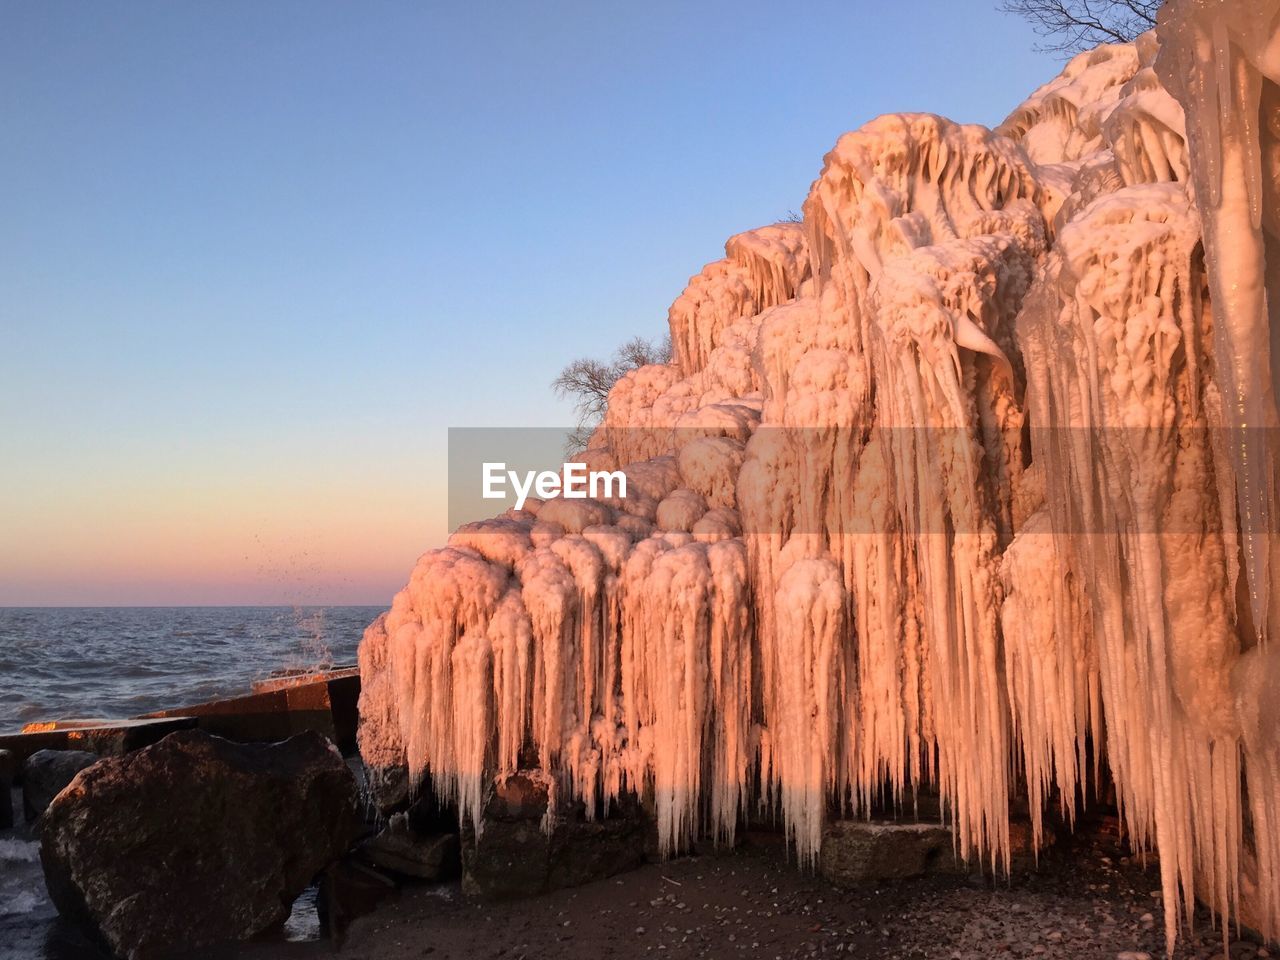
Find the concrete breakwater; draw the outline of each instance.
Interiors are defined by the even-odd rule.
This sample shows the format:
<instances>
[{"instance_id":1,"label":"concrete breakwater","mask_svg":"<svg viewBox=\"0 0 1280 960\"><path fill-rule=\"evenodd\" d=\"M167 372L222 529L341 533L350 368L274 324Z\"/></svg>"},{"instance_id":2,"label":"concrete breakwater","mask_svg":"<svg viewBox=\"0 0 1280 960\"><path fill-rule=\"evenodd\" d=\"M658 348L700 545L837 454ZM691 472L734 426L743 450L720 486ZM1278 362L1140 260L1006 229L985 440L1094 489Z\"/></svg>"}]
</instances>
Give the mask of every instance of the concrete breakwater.
<instances>
[{"instance_id":1,"label":"concrete breakwater","mask_svg":"<svg viewBox=\"0 0 1280 960\"><path fill-rule=\"evenodd\" d=\"M137 717L118 719L88 718L26 723L18 733L0 734L0 749L11 751L20 763L40 749L78 749L105 756L116 755L146 746L179 729L194 728L229 739L250 742L272 742L310 730L328 736L345 754L354 753L360 683L357 667L349 666L332 670L277 676L255 682L247 694L150 712Z\"/></svg>"}]
</instances>

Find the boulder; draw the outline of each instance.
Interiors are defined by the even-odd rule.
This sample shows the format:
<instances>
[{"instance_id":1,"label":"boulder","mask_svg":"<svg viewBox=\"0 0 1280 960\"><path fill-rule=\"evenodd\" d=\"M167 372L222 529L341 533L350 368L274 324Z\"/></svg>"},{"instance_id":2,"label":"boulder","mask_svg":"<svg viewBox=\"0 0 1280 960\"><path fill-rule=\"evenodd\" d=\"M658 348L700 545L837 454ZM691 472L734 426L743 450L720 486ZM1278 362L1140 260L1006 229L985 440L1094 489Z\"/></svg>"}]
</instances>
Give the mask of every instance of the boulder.
<instances>
[{"instance_id":1,"label":"boulder","mask_svg":"<svg viewBox=\"0 0 1280 960\"><path fill-rule=\"evenodd\" d=\"M906 879L933 873L955 873L963 870L954 854L953 833L945 826L935 823L872 822L840 820L828 823L824 831L818 866L821 875L834 883L848 885Z\"/></svg>"},{"instance_id":2,"label":"boulder","mask_svg":"<svg viewBox=\"0 0 1280 960\"><path fill-rule=\"evenodd\" d=\"M380 833L361 844L359 852L366 861L376 867L399 876L431 881L439 881L455 877L459 869L459 841L457 833L422 834L414 830L406 813L393 814L386 826Z\"/></svg>"},{"instance_id":3,"label":"boulder","mask_svg":"<svg viewBox=\"0 0 1280 960\"><path fill-rule=\"evenodd\" d=\"M637 867L645 861L646 818L638 801L628 799L614 804L608 817L587 821L580 803L552 811L548 830L543 828L550 800L550 782L544 774L534 771L522 771L495 781L487 791L479 835L466 823L462 833L463 888L466 893L498 900L535 895L554 889L579 885Z\"/></svg>"},{"instance_id":4,"label":"boulder","mask_svg":"<svg viewBox=\"0 0 1280 960\"><path fill-rule=\"evenodd\" d=\"M43 814L52 801L75 777L80 771L98 762L98 755L85 751L44 749L31 754L23 765L22 788L24 815L27 822L32 823Z\"/></svg>"},{"instance_id":5,"label":"boulder","mask_svg":"<svg viewBox=\"0 0 1280 960\"><path fill-rule=\"evenodd\" d=\"M408 808L412 800L411 784L407 766L389 766L385 767L367 766L365 770L366 791L367 795L379 814L385 817Z\"/></svg>"},{"instance_id":6,"label":"boulder","mask_svg":"<svg viewBox=\"0 0 1280 960\"><path fill-rule=\"evenodd\" d=\"M321 734L310 732L276 744L237 744L193 729L170 735L158 743L123 757L105 759L80 773L46 810L41 833L41 858L50 895L60 912L85 926L119 956L135 960L170 955L225 941L246 939L283 923L296 896L322 871L346 851L360 830L356 782L338 751Z\"/></svg>"}]
</instances>

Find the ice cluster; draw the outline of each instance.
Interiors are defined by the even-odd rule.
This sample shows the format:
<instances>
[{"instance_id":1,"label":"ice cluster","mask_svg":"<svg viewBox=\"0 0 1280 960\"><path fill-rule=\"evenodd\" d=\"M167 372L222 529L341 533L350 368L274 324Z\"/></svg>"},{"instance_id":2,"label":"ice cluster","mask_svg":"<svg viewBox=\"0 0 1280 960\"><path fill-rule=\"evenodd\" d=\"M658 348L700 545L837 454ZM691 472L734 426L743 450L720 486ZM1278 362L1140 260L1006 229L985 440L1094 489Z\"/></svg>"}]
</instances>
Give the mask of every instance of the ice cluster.
<instances>
[{"instance_id":1,"label":"ice cluster","mask_svg":"<svg viewBox=\"0 0 1280 960\"><path fill-rule=\"evenodd\" d=\"M477 824L487 783L533 761L594 817L626 790L650 802L666 854L701 836L729 843L747 811L778 813L801 864L817 857L826 817L910 803L915 790L939 791L962 854L1008 866L1011 798L1025 793L1038 840L1051 811L1069 820L1108 768L1133 843L1159 854L1170 945L1196 897L1274 936L1280 934L1280 515L1276 403L1280 350L1267 293L1280 297L1280 3L1237 0L1172 0L1156 33L1080 54L993 130L923 114L885 115L838 139L803 205L803 223L778 223L731 237L724 257L695 275L668 314L675 359L624 376L582 460L593 469L625 470L629 496L608 501L553 499L458 529L445 548L429 551L361 645L361 753L372 766L406 766Z\"/></svg>"}]
</instances>

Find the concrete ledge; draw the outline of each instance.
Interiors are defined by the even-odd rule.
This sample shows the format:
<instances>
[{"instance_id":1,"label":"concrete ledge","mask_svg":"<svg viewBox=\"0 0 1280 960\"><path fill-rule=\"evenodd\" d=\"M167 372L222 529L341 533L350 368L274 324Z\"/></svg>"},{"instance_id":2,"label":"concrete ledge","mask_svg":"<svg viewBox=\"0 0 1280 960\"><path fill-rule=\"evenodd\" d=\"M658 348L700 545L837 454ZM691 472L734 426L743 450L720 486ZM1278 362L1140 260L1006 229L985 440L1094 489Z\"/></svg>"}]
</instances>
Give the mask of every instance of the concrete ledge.
<instances>
[{"instance_id":1,"label":"concrete ledge","mask_svg":"<svg viewBox=\"0 0 1280 960\"><path fill-rule=\"evenodd\" d=\"M0 748L14 754L18 770L30 755L42 749L87 751L103 756L121 755L156 742L170 733L196 726L196 720L183 716L173 716L162 718L143 718L119 720L103 719L78 719L26 724L20 734L0 735Z\"/></svg>"},{"instance_id":2,"label":"concrete ledge","mask_svg":"<svg viewBox=\"0 0 1280 960\"><path fill-rule=\"evenodd\" d=\"M331 670L316 672L284 672L252 683L250 693L255 694L272 692L277 690L303 686L323 682L330 683L352 677L359 678L359 668L355 666L345 666Z\"/></svg>"},{"instance_id":3,"label":"concrete ledge","mask_svg":"<svg viewBox=\"0 0 1280 960\"><path fill-rule=\"evenodd\" d=\"M360 679L357 667L347 667L332 671L274 677L255 684L251 694L152 712L133 719L71 719L26 724L19 734L0 735L0 749L12 753L12 764L18 771L29 756L41 749L87 751L103 756L121 755L151 744L178 730L195 728L238 742L276 742L310 730L332 739L345 754L355 753Z\"/></svg>"},{"instance_id":4,"label":"concrete ledge","mask_svg":"<svg viewBox=\"0 0 1280 960\"><path fill-rule=\"evenodd\" d=\"M345 754L356 748L357 706L361 680L354 667L328 673L270 679L254 686L263 690L245 695L144 714L146 719L189 717L205 732L239 742L275 742L306 731L315 731L333 740Z\"/></svg>"}]
</instances>

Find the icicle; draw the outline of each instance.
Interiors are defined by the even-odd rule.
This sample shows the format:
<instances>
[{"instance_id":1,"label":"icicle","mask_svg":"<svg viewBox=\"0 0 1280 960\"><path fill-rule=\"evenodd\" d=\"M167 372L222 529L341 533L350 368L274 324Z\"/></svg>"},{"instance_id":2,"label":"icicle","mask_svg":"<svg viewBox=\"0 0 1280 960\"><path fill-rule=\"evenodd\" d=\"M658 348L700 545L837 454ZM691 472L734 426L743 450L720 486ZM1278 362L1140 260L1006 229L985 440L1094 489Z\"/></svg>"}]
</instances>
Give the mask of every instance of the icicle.
<instances>
[{"instance_id":1,"label":"icicle","mask_svg":"<svg viewBox=\"0 0 1280 960\"><path fill-rule=\"evenodd\" d=\"M1277 141L1277 133L1259 119L1262 86L1280 84L1280 67L1272 51L1280 8L1273 2L1247 3L1236 0L1182 0L1163 14L1160 34L1164 48L1155 68L1185 109L1195 188L1199 201L1216 321L1214 325L1219 387L1230 415L1244 556L1253 623L1259 640L1268 637L1270 618L1280 616L1280 540L1275 526L1280 520L1280 415L1276 403L1280 388L1280 348L1275 347L1275 322L1268 306L1266 236L1261 228L1264 137L1268 148ZM1280 194L1273 163L1268 165L1266 183L1273 208Z\"/></svg>"}]
</instances>

